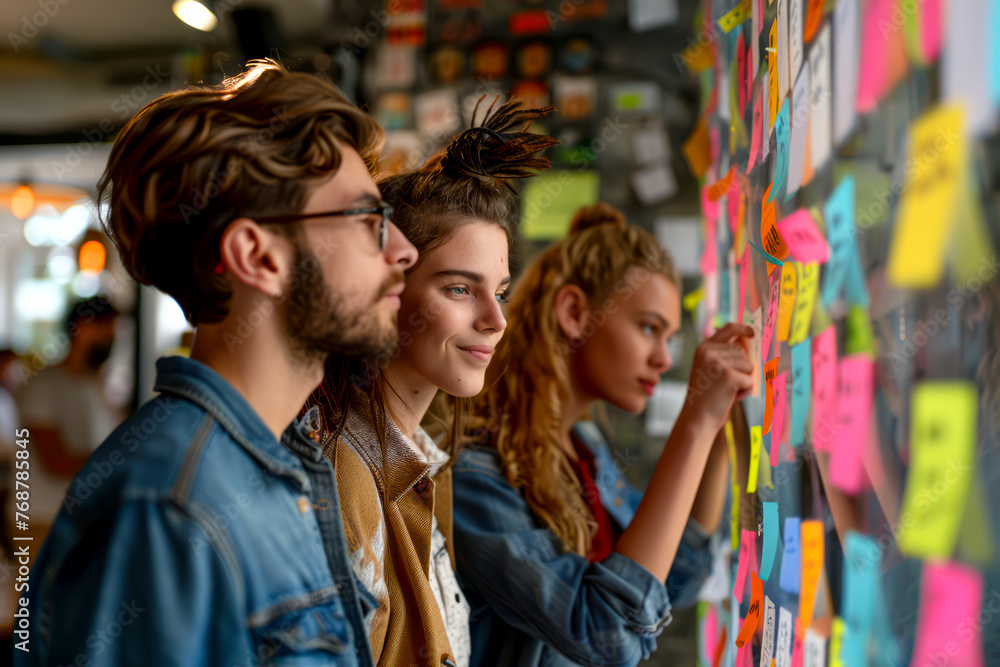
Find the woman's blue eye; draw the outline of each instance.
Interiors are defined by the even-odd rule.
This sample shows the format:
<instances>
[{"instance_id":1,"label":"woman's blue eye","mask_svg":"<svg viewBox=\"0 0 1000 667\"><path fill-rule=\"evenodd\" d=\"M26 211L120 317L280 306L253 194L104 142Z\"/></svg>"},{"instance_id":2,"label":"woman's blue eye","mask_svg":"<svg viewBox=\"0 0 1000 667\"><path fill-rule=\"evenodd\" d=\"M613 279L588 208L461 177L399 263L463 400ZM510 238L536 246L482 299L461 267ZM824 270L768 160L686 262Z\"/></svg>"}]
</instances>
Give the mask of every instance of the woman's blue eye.
<instances>
[{"instance_id":1,"label":"woman's blue eye","mask_svg":"<svg viewBox=\"0 0 1000 667\"><path fill-rule=\"evenodd\" d=\"M508 303L510 295L510 290L508 290L496 295L497 300L501 303Z\"/></svg>"},{"instance_id":2,"label":"woman's blue eye","mask_svg":"<svg viewBox=\"0 0 1000 667\"><path fill-rule=\"evenodd\" d=\"M655 335L656 331L656 326L654 325L646 324L642 326L642 330L649 333L649 335Z\"/></svg>"},{"instance_id":3,"label":"woman's blue eye","mask_svg":"<svg viewBox=\"0 0 1000 667\"><path fill-rule=\"evenodd\" d=\"M463 287L450 287L446 289L456 295L460 295L467 294L468 290Z\"/></svg>"}]
</instances>

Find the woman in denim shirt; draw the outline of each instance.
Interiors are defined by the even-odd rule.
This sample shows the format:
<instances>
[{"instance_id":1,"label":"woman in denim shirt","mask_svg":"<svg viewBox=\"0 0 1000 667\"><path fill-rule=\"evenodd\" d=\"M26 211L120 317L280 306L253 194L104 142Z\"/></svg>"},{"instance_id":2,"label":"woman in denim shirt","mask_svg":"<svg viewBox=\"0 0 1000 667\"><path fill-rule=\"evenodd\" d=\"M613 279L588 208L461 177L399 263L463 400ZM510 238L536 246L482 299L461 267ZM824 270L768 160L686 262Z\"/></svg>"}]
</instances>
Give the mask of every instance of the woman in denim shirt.
<instances>
[{"instance_id":1,"label":"woman in denim shirt","mask_svg":"<svg viewBox=\"0 0 1000 667\"><path fill-rule=\"evenodd\" d=\"M567 238L551 246L518 282L511 301L507 331L487 372L486 392L479 397L471 438L478 445L463 452L454 469L454 530L458 572L472 609L472 665L634 665L656 648L655 638L670 619L671 604L689 604L712 566L706 538L719 522L729 482L725 439L718 436L733 403L749 393L754 382L745 339L754 334L750 327L730 323L696 349L688 399L644 495L627 484L595 425L584 420L594 402L602 400L633 413L641 412L660 377L672 364L666 342L680 328L680 280L669 257L652 235L625 223L621 213L602 205L579 212Z\"/></svg>"}]
</instances>

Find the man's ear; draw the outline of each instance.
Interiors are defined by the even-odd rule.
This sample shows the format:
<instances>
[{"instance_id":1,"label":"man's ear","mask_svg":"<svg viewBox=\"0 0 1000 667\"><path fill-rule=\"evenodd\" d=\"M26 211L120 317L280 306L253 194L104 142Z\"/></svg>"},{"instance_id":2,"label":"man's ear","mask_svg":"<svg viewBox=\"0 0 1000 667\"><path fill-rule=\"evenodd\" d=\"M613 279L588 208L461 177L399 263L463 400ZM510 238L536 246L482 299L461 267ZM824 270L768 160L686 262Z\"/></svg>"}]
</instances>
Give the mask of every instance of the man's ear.
<instances>
[{"instance_id":1,"label":"man's ear","mask_svg":"<svg viewBox=\"0 0 1000 667\"><path fill-rule=\"evenodd\" d=\"M555 308L557 319L564 335L571 340L581 339L583 327L589 315L589 300L581 288L573 284L567 284L560 288L555 297Z\"/></svg>"},{"instance_id":2,"label":"man's ear","mask_svg":"<svg viewBox=\"0 0 1000 667\"><path fill-rule=\"evenodd\" d=\"M233 221L226 229L220 242L220 252L225 269L238 281L272 298L279 298L285 289L287 273L291 270L292 256L291 244L287 239L265 230L249 218L240 218Z\"/></svg>"}]
</instances>

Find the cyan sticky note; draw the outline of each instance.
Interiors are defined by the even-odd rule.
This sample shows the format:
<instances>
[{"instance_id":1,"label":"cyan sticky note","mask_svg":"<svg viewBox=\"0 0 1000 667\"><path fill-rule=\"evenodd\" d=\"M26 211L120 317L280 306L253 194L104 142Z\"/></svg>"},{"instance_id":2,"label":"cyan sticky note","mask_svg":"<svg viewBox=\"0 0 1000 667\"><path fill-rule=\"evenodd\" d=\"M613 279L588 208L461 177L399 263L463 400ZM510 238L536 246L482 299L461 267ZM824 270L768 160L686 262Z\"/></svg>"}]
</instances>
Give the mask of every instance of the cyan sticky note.
<instances>
[{"instance_id":1,"label":"cyan sticky note","mask_svg":"<svg viewBox=\"0 0 1000 667\"><path fill-rule=\"evenodd\" d=\"M731 309L730 300L730 279L729 277L730 269L724 267L719 273L719 314L723 316L728 321Z\"/></svg>"},{"instance_id":2,"label":"cyan sticky note","mask_svg":"<svg viewBox=\"0 0 1000 667\"><path fill-rule=\"evenodd\" d=\"M807 337L802 343L791 347L792 359L791 417L790 428L790 444L794 447L801 446L804 442L805 425L812 393L811 384L811 339Z\"/></svg>"},{"instance_id":3,"label":"cyan sticky note","mask_svg":"<svg viewBox=\"0 0 1000 667\"><path fill-rule=\"evenodd\" d=\"M881 551L877 543L869 537L850 531L846 537L846 557L844 565L843 594L843 611L842 615L845 625L841 648L841 659L844 665L866 665L866 651L874 607L878 568L881 556Z\"/></svg>"},{"instance_id":4,"label":"cyan sticky note","mask_svg":"<svg viewBox=\"0 0 1000 667\"><path fill-rule=\"evenodd\" d=\"M844 287L853 258L856 254L854 206L855 200L855 183L852 175L843 178L824 206L824 219L826 226L827 240L830 246L830 258L825 267L821 289L823 308L829 308L839 295Z\"/></svg>"},{"instance_id":5,"label":"cyan sticky note","mask_svg":"<svg viewBox=\"0 0 1000 667\"><path fill-rule=\"evenodd\" d=\"M778 544L779 525L778 502L762 502L763 518L763 548L760 575L761 579L768 580L772 567Z\"/></svg>"},{"instance_id":6,"label":"cyan sticky note","mask_svg":"<svg viewBox=\"0 0 1000 667\"><path fill-rule=\"evenodd\" d=\"M798 594L800 586L800 569L801 561L800 538L800 519L796 517L787 517L784 526L784 547L779 584L783 591Z\"/></svg>"},{"instance_id":7,"label":"cyan sticky note","mask_svg":"<svg viewBox=\"0 0 1000 667\"><path fill-rule=\"evenodd\" d=\"M789 116L790 115L788 97L786 97L776 118L774 127L776 146L776 163L774 177L767 202L769 203L775 200L779 192L784 190L787 180L789 161L790 127Z\"/></svg>"},{"instance_id":8,"label":"cyan sticky note","mask_svg":"<svg viewBox=\"0 0 1000 667\"><path fill-rule=\"evenodd\" d=\"M1000 102L1000 1L994 0L990 3L991 23L991 31L990 42L992 46L992 54L989 60L991 69L990 76L992 83L992 92L994 101Z\"/></svg>"}]
</instances>

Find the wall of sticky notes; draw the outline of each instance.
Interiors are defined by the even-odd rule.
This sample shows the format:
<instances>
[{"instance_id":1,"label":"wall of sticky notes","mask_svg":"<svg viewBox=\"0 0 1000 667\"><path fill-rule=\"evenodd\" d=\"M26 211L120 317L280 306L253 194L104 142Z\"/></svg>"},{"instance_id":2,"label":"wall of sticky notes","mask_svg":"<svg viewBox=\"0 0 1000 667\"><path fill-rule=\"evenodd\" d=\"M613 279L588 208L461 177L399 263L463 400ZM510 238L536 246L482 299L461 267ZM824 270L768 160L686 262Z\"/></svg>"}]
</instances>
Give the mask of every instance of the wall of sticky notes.
<instances>
[{"instance_id":1,"label":"wall of sticky notes","mask_svg":"<svg viewBox=\"0 0 1000 667\"><path fill-rule=\"evenodd\" d=\"M726 432L733 469L730 538L713 541L727 558L732 587L704 589L699 606L699 666L1000 666L1000 267L998 263L1000 180L1000 1L989 0L704 0L696 31L710 37L708 58L687 57L707 96L685 155L702 188L704 254L700 263L704 294L697 313L698 327L706 335L729 321L749 323L757 332L752 346L757 392L737 406Z\"/></svg>"}]
</instances>

